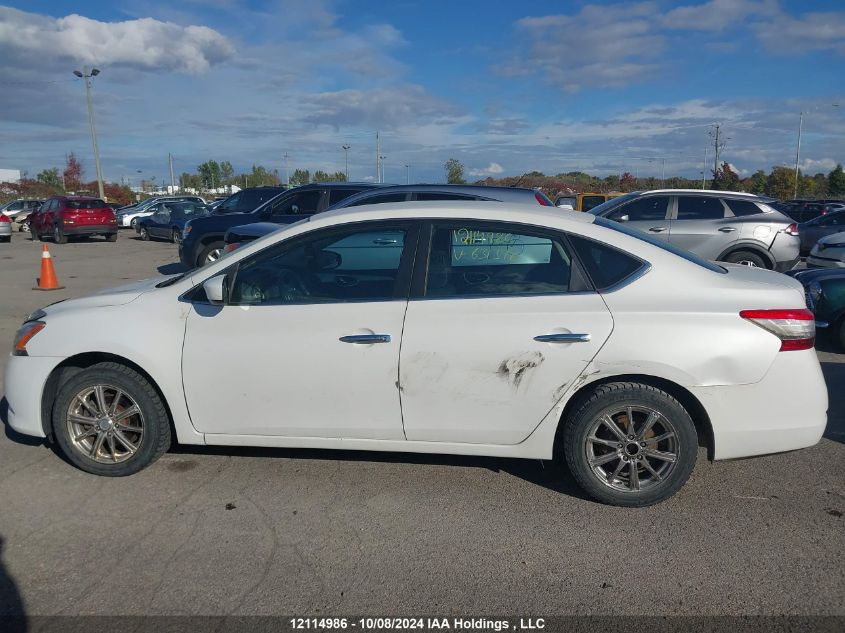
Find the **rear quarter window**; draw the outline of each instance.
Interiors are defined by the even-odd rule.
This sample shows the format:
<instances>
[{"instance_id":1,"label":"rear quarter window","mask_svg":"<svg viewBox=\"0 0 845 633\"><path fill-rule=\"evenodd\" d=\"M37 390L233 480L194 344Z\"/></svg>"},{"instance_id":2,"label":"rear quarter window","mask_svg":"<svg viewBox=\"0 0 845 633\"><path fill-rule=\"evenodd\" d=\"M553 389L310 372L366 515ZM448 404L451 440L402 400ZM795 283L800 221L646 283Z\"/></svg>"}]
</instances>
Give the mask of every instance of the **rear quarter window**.
<instances>
[{"instance_id":1,"label":"rear quarter window","mask_svg":"<svg viewBox=\"0 0 845 633\"><path fill-rule=\"evenodd\" d=\"M725 199L724 201L736 217L744 217L764 213L764 210L751 200Z\"/></svg>"},{"instance_id":2,"label":"rear quarter window","mask_svg":"<svg viewBox=\"0 0 845 633\"><path fill-rule=\"evenodd\" d=\"M609 245L583 237L569 234L569 239L597 291L605 291L623 282L648 264L643 261Z\"/></svg>"}]
</instances>

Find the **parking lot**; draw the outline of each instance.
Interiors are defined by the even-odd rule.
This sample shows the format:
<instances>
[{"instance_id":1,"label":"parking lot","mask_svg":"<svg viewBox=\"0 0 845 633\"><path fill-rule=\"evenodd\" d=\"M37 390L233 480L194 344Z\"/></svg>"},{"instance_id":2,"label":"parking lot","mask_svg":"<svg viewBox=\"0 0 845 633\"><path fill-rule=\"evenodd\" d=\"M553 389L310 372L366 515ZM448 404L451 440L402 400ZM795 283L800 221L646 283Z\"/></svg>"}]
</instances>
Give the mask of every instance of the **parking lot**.
<instances>
[{"instance_id":1,"label":"parking lot","mask_svg":"<svg viewBox=\"0 0 845 633\"><path fill-rule=\"evenodd\" d=\"M845 476L845 357L822 337L818 349L832 402L825 439L810 449L754 459L709 463L702 452L690 482L670 501L644 509L611 508L586 499L564 469L535 461L352 452L175 447L151 468L129 478L94 477L68 465L48 447L6 429L0 437L0 614L318 615L323 614L522 614L845 615ZM115 244L91 241L50 246L62 290L47 293L33 291L42 246L17 233L11 244L0 244L0 337L8 348L24 315L46 304L127 281L181 271L173 244L141 242L124 230ZM221 344L220 371L238 371L229 367ZM145 332L125 331L126 338L143 337ZM783 398L802 398L798 392L782 394Z\"/></svg>"}]
</instances>

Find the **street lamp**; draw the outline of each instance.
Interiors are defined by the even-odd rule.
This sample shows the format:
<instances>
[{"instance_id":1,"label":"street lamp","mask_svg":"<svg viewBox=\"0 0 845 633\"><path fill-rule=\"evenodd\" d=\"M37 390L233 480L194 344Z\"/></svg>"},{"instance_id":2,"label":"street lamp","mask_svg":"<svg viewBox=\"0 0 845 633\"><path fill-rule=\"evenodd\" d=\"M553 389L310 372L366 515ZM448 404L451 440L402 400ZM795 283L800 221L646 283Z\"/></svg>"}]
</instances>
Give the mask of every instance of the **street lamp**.
<instances>
[{"instance_id":1,"label":"street lamp","mask_svg":"<svg viewBox=\"0 0 845 633\"><path fill-rule=\"evenodd\" d=\"M410 166L409 164L405 164L406 174L406 184L410 184Z\"/></svg>"},{"instance_id":2,"label":"street lamp","mask_svg":"<svg viewBox=\"0 0 845 633\"><path fill-rule=\"evenodd\" d=\"M381 167L381 171L380 178L379 182L384 183L385 164L384 162L386 158L386 156L382 155L379 156Z\"/></svg>"},{"instance_id":3,"label":"street lamp","mask_svg":"<svg viewBox=\"0 0 845 633\"><path fill-rule=\"evenodd\" d=\"M102 174L96 133L93 108L91 92L91 78L97 76L101 71L96 68L91 68L90 73L86 67L82 71L76 70L72 71L74 75L85 80L87 104L89 121L91 132L93 149L98 183L99 198L104 198L104 194Z\"/></svg>"},{"instance_id":4,"label":"street lamp","mask_svg":"<svg viewBox=\"0 0 845 633\"><path fill-rule=\"evenodd\" d=\"M345 158L345 170L346 180L349 181L348 160L348 150L349 150L351 146L349 145L344 145L346 144L342 145L342 149L344 150Z\"/></svg>"},{"instance_id":5,"label":"street lamp","mask_svg":"<svg viewBox=\"0 0 845 633\"><path fill-rule=\"evenodd\" d=\"M799 170L800 152L804 110L801 110L799 118L799 125L797 143L796 156L795 171L794 198L797 198L798 194L799 180ZM807 111L808 112L812 112L824 106L817 106ZM839 107L838 103L833 104L825 104L831 107Z\"/></svg>"}]
</instances>

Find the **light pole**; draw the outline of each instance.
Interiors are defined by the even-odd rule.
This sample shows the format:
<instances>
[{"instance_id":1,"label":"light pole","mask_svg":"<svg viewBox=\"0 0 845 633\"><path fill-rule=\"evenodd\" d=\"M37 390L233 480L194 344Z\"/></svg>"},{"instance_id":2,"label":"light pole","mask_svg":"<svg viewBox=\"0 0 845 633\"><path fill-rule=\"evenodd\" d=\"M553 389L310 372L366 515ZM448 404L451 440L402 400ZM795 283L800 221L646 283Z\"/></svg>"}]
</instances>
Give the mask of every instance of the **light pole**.
<instances>
[{"instance_id":1,"label":"light pole","mask_svg":"<svg viewBox=\"0 0 845 633\"><path fill-rule=\"evenodd\" d=\"M345 157L345 170L346 180L349 181L348 160L348 150L349 150L351 146L345 144L341 146L344 151Z\"/></svg>"},{"instance_id":2,"label":"light pole","mask_svg":"<svg viewBox=\"0 0 845 633\"><path fill-rule=\"evenodd\" d=\"M410 184L410 166L409 164L405 164L406 174L406 184Z\"/></svg>"},{"instance_id":3,"label":"light pole","mask_svg":"<svg viewBox=\"0 0 845 633\"><path fill-rule=\"evenodd\" d=\"M799 123L796 154L795 172L794 197L797 199L799 183L799 170L800 152L804 110L801 110L799 118ZM807 111L810 112L817 110L822 106L817 106ZM839 107L838 102L833 104L828 104L832 107Z\"/></svg>"},{"instance_id":4,"label":"light pole","mask_svg":"<svg viewBox=\"0 0 845 633\"><path fill-rule=\"evenodd\" d=\"M90 73L86 67L82 71L76 70L72 73L78 77L84 79L85 83L88 113L91 132L93 149L97 176L99 197L104 199L104 194L102 174L96 133L93 108L91 92L91 78L99 74L100 70L96 68L91 68Z\"/></svg>"},{"instance_id":5,"label":"light pole","mask_svg":"<svg viewBox=\"0 0 845 633\"><path fill-rule=\"evenodd\" d=\"M381 171L380 178L379 182L383 183L385 182L384 177L385 168L385 164L384 162L386 158L386 156L382 155L379 156L381 167Z\"/></svg>"}]
</instances>

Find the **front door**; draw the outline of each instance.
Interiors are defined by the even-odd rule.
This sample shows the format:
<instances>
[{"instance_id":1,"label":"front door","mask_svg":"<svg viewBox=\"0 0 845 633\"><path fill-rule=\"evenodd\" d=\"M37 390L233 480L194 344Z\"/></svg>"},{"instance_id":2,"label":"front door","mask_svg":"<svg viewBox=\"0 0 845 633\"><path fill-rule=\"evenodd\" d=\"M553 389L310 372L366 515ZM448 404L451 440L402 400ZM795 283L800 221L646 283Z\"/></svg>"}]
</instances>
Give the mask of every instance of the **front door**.
<instances>
[{"instance_id":1,"label":"front door","mask_svg":"<svg viewBox=\"0 0 845 633\"><path fill-rule=\"evenodd\" d=\"M273 245L245 259L228 271L229 300L226 306L212 306L198 298L187 318L182 370L186 398L194 426L203 433L361 439L404 439L397 382L400 344L417 229L406 223L360 223L308 232Z\"/></svg>"},{"instance_id":2,"label":"front door","mask_svg":"<svg viewBox=\"0 0 845 633\"><path fill-rule=\"evenodd\" d=\"M400 361L400 382L405 433L408 440L506 445L520 443L533 431L575 381L606 340L612 329L612 318L602 298L590 288L560 235L519 225L467 221L436 224L433 231L423 297L412 299L408 304Z\"/></svg>"}]
</instances>

